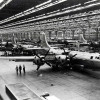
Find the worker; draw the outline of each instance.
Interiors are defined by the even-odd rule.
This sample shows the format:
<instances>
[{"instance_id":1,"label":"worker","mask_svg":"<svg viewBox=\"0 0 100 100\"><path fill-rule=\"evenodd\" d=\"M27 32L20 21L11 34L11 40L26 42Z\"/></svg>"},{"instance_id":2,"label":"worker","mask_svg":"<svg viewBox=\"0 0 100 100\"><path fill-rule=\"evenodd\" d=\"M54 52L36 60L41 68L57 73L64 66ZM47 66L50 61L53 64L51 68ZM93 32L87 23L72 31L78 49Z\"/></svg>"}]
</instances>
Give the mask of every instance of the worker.
<instances>
[{"instance_id":1,"label":"worker","mask_svg":"<svg viewBox=\"0 0 100 100\"><path fill-rule=\"evenodd\" d=\"M16 69L17 76L18 74L18 67L17 64L15 69Z\"/></svg>"},{"instance_id":2,"label":"worker","mask_svg":"<svg viewBox=\"0 0 100 100\"><path fill-rule=\"evenodd\" d=\"M19 72L21 76L21 72L22 68L20 64L19 67Z\"/></svg>"},{"instance_id":3,"label":"worker","mask_svg":"<svg viewBox=\"0 0 100 100\"><path fill-rule=\"evenodd\" d=\"M25 69L25 65L23 65L23 73L25 74L26 73Z\"/></svg>"}]
</instances>

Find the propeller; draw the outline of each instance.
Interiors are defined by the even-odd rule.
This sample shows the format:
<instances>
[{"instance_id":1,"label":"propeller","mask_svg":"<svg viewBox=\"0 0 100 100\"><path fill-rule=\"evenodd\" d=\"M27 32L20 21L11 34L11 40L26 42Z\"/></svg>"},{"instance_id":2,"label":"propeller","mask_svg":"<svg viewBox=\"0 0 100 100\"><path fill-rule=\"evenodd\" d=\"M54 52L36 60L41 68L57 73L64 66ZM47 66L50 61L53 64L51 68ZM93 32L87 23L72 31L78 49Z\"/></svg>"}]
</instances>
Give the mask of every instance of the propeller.
<instances>
[{"instance_id":1,"label":"propeller","mask_svg":"<svg viewBox=\"0 0 100 100\"><path fill-rule=\"evenodd\" d=\"M46 53L44 57L45 59L48 54L50 50L50 48Z\"/></svg>"},{"instance_id":2,"label":"propeller","mask_svg":"<svg viewBox=\"0 0 100 100\"><path fill-rule=\"evenodd\" d=\"M50 48L46 53L44 57L44 60L48 54L50 50ZM51 64L49 63L45 60L45 63L51 67Z\"/></svg>"},{"instance_id":3,"label":"propeller","mask_svg":"<svg viewBox=\"0 0 100 100\"><path fill-rule=\"evenodd\" d=\"M70 68L72 68L73 58L78 54L74 54L74 55L70 57L70 65L69 63Z\"/></svg>"},{"instance_id":4,"label":"propeller","mask_svg":"<svg viewBox=\"0 0 100 100\"><path fill-rule=\"evenodd\" d=\"M61 54L68 55L69 53L70 52L66 52L64 48L62 46L61 48L64 52Z\"/></svg>"},{"instance_id":5,"label":"propeller","mask_svg":"<svg viewBox=\"0 0 100 100\"><path fill-rule=\"evenodd\" d=\"M78 54L74 54L74 55L70 57L72 59Z\"/></svg>"},{"instance_id":6,"label":"propeller","mask_svg":"<svg viewBox=\"0 0 100 100\"><path fill-rule=\"evenodd\" d=\"M41 66L42 65L45 63L49 65L50 66L51 66L45 59L48 54L50 50L51 49L49 49L44 56L40 56L35 52L37 51L34 51L34 55L39 58L39 60L41 63L38 62L37 65Z\"/></svg>"}]
</instances>

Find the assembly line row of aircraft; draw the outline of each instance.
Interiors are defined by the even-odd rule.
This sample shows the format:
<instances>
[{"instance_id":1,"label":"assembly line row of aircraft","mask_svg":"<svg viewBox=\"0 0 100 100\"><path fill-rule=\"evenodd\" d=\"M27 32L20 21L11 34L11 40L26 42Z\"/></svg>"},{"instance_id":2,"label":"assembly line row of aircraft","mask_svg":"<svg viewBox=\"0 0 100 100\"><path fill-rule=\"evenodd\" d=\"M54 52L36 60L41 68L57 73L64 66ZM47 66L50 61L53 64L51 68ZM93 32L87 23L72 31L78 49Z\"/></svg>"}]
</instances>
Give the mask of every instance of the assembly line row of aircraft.
<instances>
[{"instance_id":1,"label":"assembly line row of aircraft","mask_svg":"<svg viewBox=\"0 0 100 100\"><path fill-rule=\"evenodd\" d=\"M40 47L34 47L30 48L26 47L25 49L29 51L30 50L34 52L34 55L32 56L12 56L4 57L0 57L2 59L7 59L17 61L24 61L22 60L29 61L33 61L37 66L37 71L40 67L41 66L45 64L45 63L54 69L58 69L60 67L69 68L67 69L72 68L79 67L80 69L84 69L84 68L96 70L96 69L100 69L100 54L98 53L80 52L82 51L77 50L79 51L73 51L69 50L66 48L63 49L55 47L52 47L48 44L45 33L43 32L41 32L40 35ZM81 40L86 44L86 40L82 39ZM78 48L79 50L79 46L78 44Z\"/></svg>"}]
</instances>

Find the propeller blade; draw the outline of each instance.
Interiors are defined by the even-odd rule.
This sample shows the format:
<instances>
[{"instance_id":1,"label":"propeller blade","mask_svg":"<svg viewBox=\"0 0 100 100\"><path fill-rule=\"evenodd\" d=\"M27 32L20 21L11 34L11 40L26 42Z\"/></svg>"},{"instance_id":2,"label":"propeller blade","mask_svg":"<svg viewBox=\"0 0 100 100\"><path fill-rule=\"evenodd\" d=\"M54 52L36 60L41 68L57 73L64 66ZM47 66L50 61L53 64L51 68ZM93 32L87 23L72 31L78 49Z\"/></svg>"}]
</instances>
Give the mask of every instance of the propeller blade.
<instances>
[{"instance_id":1,"label":"propeller blade","mask_svg":"<svg viewBox=\"0 0 100 100\"><path fill-rule=\"evenodd\" d=\"M34 55L41 59L41 57L35 52L37 51L34 51Z\"/></svg>"},{"instance_id":2,"label":"propeller blade","mask_svg":"<svg viewBox=\"0 0 100 100\"><path fill-rule=\"evenodd\" d=\"M71 57L72 58L73 58L78 54L76 54Z\"/></svg>"},{"instance_id":3,"label":"propeller blade","mask_svg":"<svg viewBox=\"0 0 100 100\"><path fill-rule=\"evenodd\" d=\"M45 63L51 67L51 64L45 61Z\"/></svg>"},{"instance_id":4,"label":"propeller blade","mask_svg":"<svg viewBox=\"0 0 100 100\"><path fill-rule=\"evenodd\" d=\"M50 48L45 55L44 57L45 59L48 54L50 50Z\"/></svg>"}]
</instances>

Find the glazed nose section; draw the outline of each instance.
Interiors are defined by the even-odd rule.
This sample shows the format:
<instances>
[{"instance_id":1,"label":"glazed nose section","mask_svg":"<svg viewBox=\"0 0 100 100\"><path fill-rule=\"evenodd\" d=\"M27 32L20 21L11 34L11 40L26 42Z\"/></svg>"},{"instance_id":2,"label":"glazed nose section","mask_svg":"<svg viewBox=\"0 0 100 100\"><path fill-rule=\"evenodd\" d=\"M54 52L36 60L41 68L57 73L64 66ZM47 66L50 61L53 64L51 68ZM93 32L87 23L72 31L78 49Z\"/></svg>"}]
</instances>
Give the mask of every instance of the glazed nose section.
<instances>
[{"instance_id":1,"label":"glazed nose section","mask_svg":"<svg viewBox=\"0 0 100 100\"><path fill-rule=\"evenodd\" d=\"M45 58L43 57L41 58L40 59L41 62L45 62Z\"/></svg>"},{"instance_id":2,"label":"glazed nose section","mask_svg":"<svg viewBox=\"0 0 100 100\"><path fill-rule=\"evenodd\" d=\"M57 62L61 63L66 61L66 55L57 55L55 58Z\"/></svg>"},{"instance_id":3,"label":"glazed nose section","mask_svg":"<svg viewBox=\"0 0 100 100\"><path fill-rule=\"evenodd\" d=\"M38 62L39 64L39 59L36 55L33 60L33 63L37 64Z\"/></svg>"},{"instance_id":4,"label":"glazed nose section","mask_svg":"<svg viewBox=\"0 0 100 100\"><path fill-rule=\"evenodd\" d=\"M45 59L41 57L40 58L36 56L35 56L33 60L33 63L37 64L35 65L40 65L44 63L45 63Z\"/></svg>"},{"instance_id":5,"label":"glazed nose section","mask_svg":"<svg viewBox=\"0 0 100 100\"><path fill-rule=\"evenodd\" d=\"M68 56L66 56L66 60L69 64L70 61L70 57Z\"/></svg>"}]
</instances>

